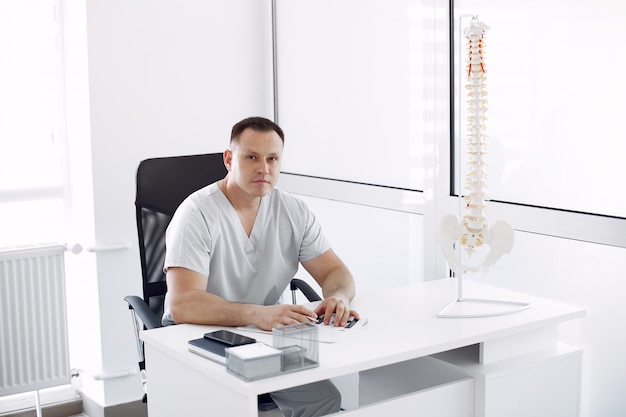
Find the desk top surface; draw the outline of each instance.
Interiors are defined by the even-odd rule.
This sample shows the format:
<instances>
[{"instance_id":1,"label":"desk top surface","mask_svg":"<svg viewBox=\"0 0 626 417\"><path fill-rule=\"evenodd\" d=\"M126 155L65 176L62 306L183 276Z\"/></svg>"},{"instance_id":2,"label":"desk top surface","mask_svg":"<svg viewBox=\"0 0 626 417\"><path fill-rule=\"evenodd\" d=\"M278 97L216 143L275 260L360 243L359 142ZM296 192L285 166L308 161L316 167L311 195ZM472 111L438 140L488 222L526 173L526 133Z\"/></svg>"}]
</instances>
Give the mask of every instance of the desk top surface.
<instances>
[{"instance_id":1,"label":"desk top surface","mask_svg":"<svg viewBox=\"0 0 626 417\"><path fill-rule=\"evenodd\" d=\"M396 363L453 349L558 324L564 321L585 317L586 312L584 308L467 281L464 284L464 297L502 300L532 303L532 307L516 313L492 317L470 318L441 318L436 315L457 298L457 281L450 279L441 279L405 286L383 289L374 293L357 294L352 307L369 320L367 325L336 343L329 344L321 343L319 353L320 367L252 382L245 382L227 373L224 366L212 362L188 351L188 340L200 337L215 326L179 325L145 331L141 336L147 346L159 350L190 367L237 389L253 393L261 393ZM271 345L271 335L252 333L252 337Z\"/></svg>"}]
</instances>

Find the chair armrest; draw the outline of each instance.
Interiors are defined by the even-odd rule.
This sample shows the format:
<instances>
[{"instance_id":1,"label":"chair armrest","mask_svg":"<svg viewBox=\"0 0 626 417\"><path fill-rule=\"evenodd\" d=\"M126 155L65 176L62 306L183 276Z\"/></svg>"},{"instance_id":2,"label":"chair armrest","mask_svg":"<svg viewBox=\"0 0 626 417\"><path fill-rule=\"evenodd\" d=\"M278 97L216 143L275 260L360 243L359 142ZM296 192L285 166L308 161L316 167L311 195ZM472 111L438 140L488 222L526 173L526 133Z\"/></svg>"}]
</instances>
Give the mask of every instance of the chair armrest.
<instances>
[{"instance_id":1,"label":"chair armrest","mask_svg":"<svg viewBox=\"0 0 626 417\"><path fill-rule=\"evenodd\" d=\"M136 314L143 323L146 329L150 329L157 328L162 326L161 318L156 316L152 311L144 300L137 296L131 295L132 296L127 296L123 299L129 304L129 309L134 310Z\"/></svg>"},{"instance_id":2,"label":"chair armrest","mask_svg":"<svg viewBox=\"0 0 626 417\"><path fill-rule=\"evenodd\" d=\"M290 288L292 292L298 290L300 290L310 302L317 301L321 301L322 299L312 287L306 282L300 279L293 278L290 284Z\"/></svg>"}]
</instances>

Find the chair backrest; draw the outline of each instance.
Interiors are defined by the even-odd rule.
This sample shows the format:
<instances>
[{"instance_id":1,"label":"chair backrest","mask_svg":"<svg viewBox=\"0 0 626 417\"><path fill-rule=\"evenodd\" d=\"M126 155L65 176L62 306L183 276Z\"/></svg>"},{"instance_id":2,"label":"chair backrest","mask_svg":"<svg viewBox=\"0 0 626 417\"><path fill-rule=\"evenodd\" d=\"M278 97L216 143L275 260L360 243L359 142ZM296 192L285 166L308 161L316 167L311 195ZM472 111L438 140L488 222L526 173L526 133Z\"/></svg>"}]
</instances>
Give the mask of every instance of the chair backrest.
<instances>
[{"instance_id":1,"label":"chair backrest","mask_svg":"<svg viewBox=\"0 0 626 417\"><path fill-rule=\"evenodd\" d=\"M136 183L136 215L143 285L143 298L158 318L163 314L164 297L167 290L163 270L163 265L165 254L165 232L176 209L187 196L199 189L224 177L227 171L223 163L223 153L206 154L148 159L141 162L137 170Z\"/></svg>"}]
</instances>

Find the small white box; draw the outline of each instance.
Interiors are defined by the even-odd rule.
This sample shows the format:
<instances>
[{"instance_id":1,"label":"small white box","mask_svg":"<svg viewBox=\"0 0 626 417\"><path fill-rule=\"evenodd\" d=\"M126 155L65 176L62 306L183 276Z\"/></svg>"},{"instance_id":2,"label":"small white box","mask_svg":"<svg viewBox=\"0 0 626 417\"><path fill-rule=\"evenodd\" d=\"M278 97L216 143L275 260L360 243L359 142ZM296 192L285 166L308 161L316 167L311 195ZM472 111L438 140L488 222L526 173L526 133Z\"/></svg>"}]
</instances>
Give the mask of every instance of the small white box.
<instances>
[{"instance_id":1,"label":"small white box","mask_svg":"<svg viewBox=\"0 0 626 417\"><path fill-rule=\"evenodd\" d=\"M281 373L281 365L282 351L274 348L263 343L256 343L227 348L225 351L227 370L232 373L247 381L273 376Z\"/></svg>"}]
</instances>

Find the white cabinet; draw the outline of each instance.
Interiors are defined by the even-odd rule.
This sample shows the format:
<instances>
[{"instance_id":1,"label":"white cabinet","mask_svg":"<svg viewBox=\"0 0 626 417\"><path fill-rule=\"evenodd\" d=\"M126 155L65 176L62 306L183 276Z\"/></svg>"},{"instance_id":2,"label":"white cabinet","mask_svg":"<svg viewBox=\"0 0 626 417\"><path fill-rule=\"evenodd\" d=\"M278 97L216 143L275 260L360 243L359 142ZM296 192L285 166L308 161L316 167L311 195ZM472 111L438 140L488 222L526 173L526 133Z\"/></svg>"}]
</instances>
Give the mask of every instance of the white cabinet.
<instances>
[{"instance_id":1,"label":"white cabinet","mask_svg":"<svg viewBox=\"0 0 626 417\"><path fill-rule=\"evenodd\" d=\"M466 374L474 378L476 391L475 404L475 417L534 417L539 416L562 417L574 417L580 415L580 402L582 349L559 343L553 347L539 350L488 364L481 364L479 360L479 344L435 355L431 358L442 365Z\"/></svg>"}]
</instances>

